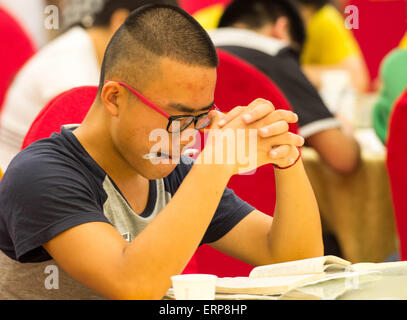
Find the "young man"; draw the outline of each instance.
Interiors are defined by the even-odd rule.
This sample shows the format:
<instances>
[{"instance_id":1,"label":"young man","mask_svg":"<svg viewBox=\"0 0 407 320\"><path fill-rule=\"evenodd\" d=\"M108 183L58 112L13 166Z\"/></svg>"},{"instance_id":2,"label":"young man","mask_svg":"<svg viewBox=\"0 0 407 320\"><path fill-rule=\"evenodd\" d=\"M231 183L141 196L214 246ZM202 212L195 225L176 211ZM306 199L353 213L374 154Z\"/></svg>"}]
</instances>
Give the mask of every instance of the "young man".
<instances>
[{"instance_id":1,"label":"young man","mask_svg":"<svg viewBox=\"0 0 407 320\"><path fill-rule=\"evenodd\" d=\"M227 7L220 21L219 28L210 32L211 39L216 46L233 54L252 64L274 81L284 94L299 117L299 132L306 140L306 144L316 150L322 159L335 171L346 174L354 171L359 162L360 152L358 143L351 135L341 130L339 122L328 110L315 88L302 72L299 62L299 55L305 38L305 34L301 18L296 7L288 0L256 0L252 1L240 0L235 0Z\"/></svg>"},{"instance_id":2,"label":"young man","mask_svg":"<svg viewBox=\"0 0 407 320\"><path fill-rule=\"evenodd\" d=\"M0 166L4 171L13 157L20 151L23 140L32 122L43 107L53 98L59 94L76 86L89 85L97 85L100 77L100 67L106 47L111 37L117 29L124 21L130 12L140 6L150 3L173 4L177 0L109 0L104 2L102 9L93 14L86 27L79 23L68 30L43 48L28 61L16 76L6 95L0 119ZM82 1L76 1L71 5L78 5ZM84 4L88 7L90 3Z\"/></svg>"},{"instance_id":3,"label":"young man","mask_svg":"<svg viewBox=\"0 0 407 320\"><path fill-rule=\"evenodd\" d=\"M320 221L317 203L303 167L297 147L303 144L303 138L288 132L288 123L298 121L292 112L274 109L270 102L258 99L245 108L236 108L224 116L213 110L217 60L216 52L207 34L195 20L182 10L171 6L146 6L133 12L113 37L106 51L102 69L98 96L82 124L74 130L66 128L50 138L38 141L19 153L10 164L0 184L0 249L5 253L0 255L1 298L36 298L79 299L104 297L115 299L160 299L171 285L170 276L181 273L200 243L207 243L224 252L254 265L320 256L323 252ZM243 169L250 170L267 163L286 169L276 169L277 203L274 218L258 211L226 189L229 178ZM195 162L180 156L180 152L187 143L181 139L155 155L170 161L154 164L148 158L155 145L150 136L157 130L168 133L170 140L178 133L205 127L212 123L207 144ZM254 129L257 145L251 156L257 158L254 166L246 168L238 161L227 161L231 144L249 145L249 129ZM51 290L55 282L47 281L47 273L59 270L58 290ZM221 139L225 132L240 135L240 140Z\"/></svg>"}]
</instances>

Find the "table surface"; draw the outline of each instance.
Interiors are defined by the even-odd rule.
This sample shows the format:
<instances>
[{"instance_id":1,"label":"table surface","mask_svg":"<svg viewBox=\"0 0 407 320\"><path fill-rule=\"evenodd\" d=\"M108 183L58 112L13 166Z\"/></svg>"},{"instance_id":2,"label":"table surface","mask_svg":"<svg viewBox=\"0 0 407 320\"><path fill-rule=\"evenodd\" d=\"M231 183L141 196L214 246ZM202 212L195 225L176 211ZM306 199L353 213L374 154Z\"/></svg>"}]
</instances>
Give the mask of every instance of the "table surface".
<instances>
[{"instance_id":1,"label":"table surface","mask_svg":"<svg viewBox=\"0 0 407 320\"><path fill-rule=\"evenodd\" d=\"M297 296L300 297L299 293L315 294L323 299L348 300L407 300L407 268L405 263L392 263L380 264L382 268L371 270L373 273L358 276L346 279L338 279L306 286L296 289ZM279 299L285 299L284 295ZM289 298L289 293L285 296ZM389 267L382 266L389 265Z\"/></svg>"},{"instance_id":2,"label":"table surface","mask_svg":"<svg viewBox=\"0 0 407 320\"><path fill-rule=\"evenodd\" d=\"M362 159L360 167L355 173L345 176L336 173L323 163L316 152L309 148L303 148L303 159L305 168L315 193L319 206L324 228L336 235L344 257L353 263L360 262L381 262L396 252L398 247L396 229L388 175L385 164L386 150L371 127L371 114L375 95L358 96L358 103L352 113L354 117L352 121L356 128L354 134L361 146L362 152Z\"/></svg>"},{"instance_id":3,"label":"table surface","mask_svg":"<svg viewBox=\"0 0 407 320\"><path fill-rule=\"evenodd\" d=\"M251 294L239 293L231 294L215 293L215 300L389 300L407 300L407 261L401 262L379 263L366 264L358 271L344 273L345 276L334 277L327 273L328 278L317 280L292 289L281 294L271 295L256 294L254 289ZM175 298L173 289L170 287L164 299L168 299L172 300Z\"/></svg>"}]
</instances>

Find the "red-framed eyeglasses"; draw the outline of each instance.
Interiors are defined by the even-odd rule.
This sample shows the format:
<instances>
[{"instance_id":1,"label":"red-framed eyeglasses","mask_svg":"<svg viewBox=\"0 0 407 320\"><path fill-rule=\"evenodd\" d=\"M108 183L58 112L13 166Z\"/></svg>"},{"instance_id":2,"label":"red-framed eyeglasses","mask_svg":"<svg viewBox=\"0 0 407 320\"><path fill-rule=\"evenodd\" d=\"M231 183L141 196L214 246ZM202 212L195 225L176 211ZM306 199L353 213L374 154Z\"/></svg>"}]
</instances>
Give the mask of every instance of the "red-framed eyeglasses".
<instances>
[{"instance_id":1,"label":"red-framed eyeglasses","mask_svg":"<svg viewBox=\"0 0 407 320\"><path fill-rule=\"evenodd\" d=\"M105 83L111 82L115 82L131 91L140 101L149 107L162 115L169 120L166 130L170 133L175 133L183 131L187 128L193 123L196 130L201 130L211 125L211 120L208 115L211 110L217 110L215 103L210 110L204 113L200 114L196 116L192 115L178 115L172 116L161 109L140 93L132 87L126 83L117 81L106 80Z\"/></svg>"}]
</instances>

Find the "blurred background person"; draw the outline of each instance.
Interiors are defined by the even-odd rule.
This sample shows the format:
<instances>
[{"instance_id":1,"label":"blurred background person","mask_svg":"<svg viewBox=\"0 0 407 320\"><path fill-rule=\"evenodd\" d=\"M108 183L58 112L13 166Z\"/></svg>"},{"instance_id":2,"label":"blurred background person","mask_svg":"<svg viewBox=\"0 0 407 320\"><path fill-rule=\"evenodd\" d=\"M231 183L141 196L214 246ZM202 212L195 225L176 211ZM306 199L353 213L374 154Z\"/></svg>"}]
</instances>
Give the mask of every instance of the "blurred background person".
<instances>
[{"instance_id":1,"label":"blurred background person","mask_svg":"<svg viewBox=\"0 0 407 320\"><path fill-rule=\"evenodd\" d=\"M106 46L114 33L127 17L131 11L142 5L150 3L160 3L177 4L176 0L70 0L64 1L62 6L64 24L69 26L65 32L45 46L26 63L16 76L6 95L0 117L0 166L4 171L13 157L19 152L23 139L31 124L39 112L52 98L65 91L74 87L89 85L98 85L100 76L100 69Z\"/></svg>"},{"instance_id":2,"label":"blurred background person","mask_svg":"<svg viewBox=\"0 0 407 320\"><path fill-rule=\"evenodd\" d=\"M307 145L315 149L324 161L334 170L340 173L349 173L354 171L358 165L360 154L359 145L352 135L342 130L339 122L325 105L314 86L309 82L306 76L302 73L299 62L299 56L305 36L302 21L295 6L289 0L234 0L226 9L220 21L218 29L210 31L210 35L216 46L233 54L250 63L268 76L282 91L299 117L299 132L305 139Z\"/></svg>"},{"instance_id":3,"label":"blurred background person","mask_svg":"<svg viewBox=\"0 0 407 320\"><path fill-rule=\"evenodd\" d=\"M320 157L331 169L340 174L348 174L353 172L357 169L360 162L360 146L352 134L341 127L341 123L329 110L321 98L317 90L302 72L299 59L305 39L305 29L297 7L294 3L288 0L234 0L226 8L220 20L218 29L209 32L214 44L218 47L235 55L251 64L268 76L281 90L298 116L299 134L305 138L305 145L314 149ZM323 229L325 254L342 255L340 247L334 235Z\"/></svg>"},{"instance_id":4,"label":"blurred background person","mask_svg":"<svg viewBox=\"0 0 407 320\"><path fill-rule=\"evenodd\" d=\"M392 110L397 99L400 96L407 86L407 45L406 48L397 48L391 51L384 59L380 68L380 85L381 87L378 98L374 106L373 113L373 126L377 135L384 145L385 143L386 145L389 121Z\"/></svg>"},{"instance_id":5,"label":"blurred background person","mask_svg":"<svg viewBox=\"0 0 407 320\"><path fill-rule=\"evenodd\" d=\"M406 32L400 43L400 48L404 48L407 49L407 32Z\"/></svg>"},{"instance_id":6,"label":"blurred background person","mask_svg":"<svg viewBox=\"0 0 407 320\"><path fill-rule=\"evenodd\" d=\"M231 0L179 0L179 6L192 15L201 25L201 26L207 30L213 29L217 27L225 6L231 2Z\"/></svg>"},{"instance_id":7,"label":"blurred background person","mask_svg":"<svg viewBox=\"0 0 407 320\"><path fill-rule=\"evenodd\" d=\"M332 3L328 0L296 0L299 6L300 12L306 26L306 39L301 57L301 62L305 73L312 83L318 88L322 88L322 76L325 71L336 70L343 70L348 72L351 86L359 92L366 92L369 87L369 75L367 67L358 44L351 31L346 28L344 17Z\"/></svg>"}]
</instances>

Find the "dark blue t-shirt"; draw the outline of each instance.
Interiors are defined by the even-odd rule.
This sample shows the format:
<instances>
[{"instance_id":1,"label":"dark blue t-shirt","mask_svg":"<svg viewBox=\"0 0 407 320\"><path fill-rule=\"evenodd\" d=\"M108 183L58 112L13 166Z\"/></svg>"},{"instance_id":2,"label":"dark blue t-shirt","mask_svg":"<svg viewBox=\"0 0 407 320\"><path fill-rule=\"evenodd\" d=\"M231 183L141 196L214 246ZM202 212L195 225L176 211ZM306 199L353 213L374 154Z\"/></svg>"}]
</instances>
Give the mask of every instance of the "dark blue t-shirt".
<instances>
[{"instance_id":1,"label":"dark blue t-shirt","mask_svg":"<svg viewBox=\"0 0 407 320\"><path fill-rule=\"evenodd\" d=\"M12 259L22 262L39 262L52 259L42 245L60 233L70 228L89 222L104 222L112 224L129 243L168 203L193 165L192 159L185 157L166 178L150 181L148 202L144 211L138 214L134 212L113 181L96 162L92 159L73 134L71 130L62 128L61 134L54 133L50 138L37 141L18 154L10 164L0 183L0 250ZM232 190L226 188L212 220L200 244L213 242L221 238L249 213L255 209L236 196Z\"/></svg>"}]
</instances>

